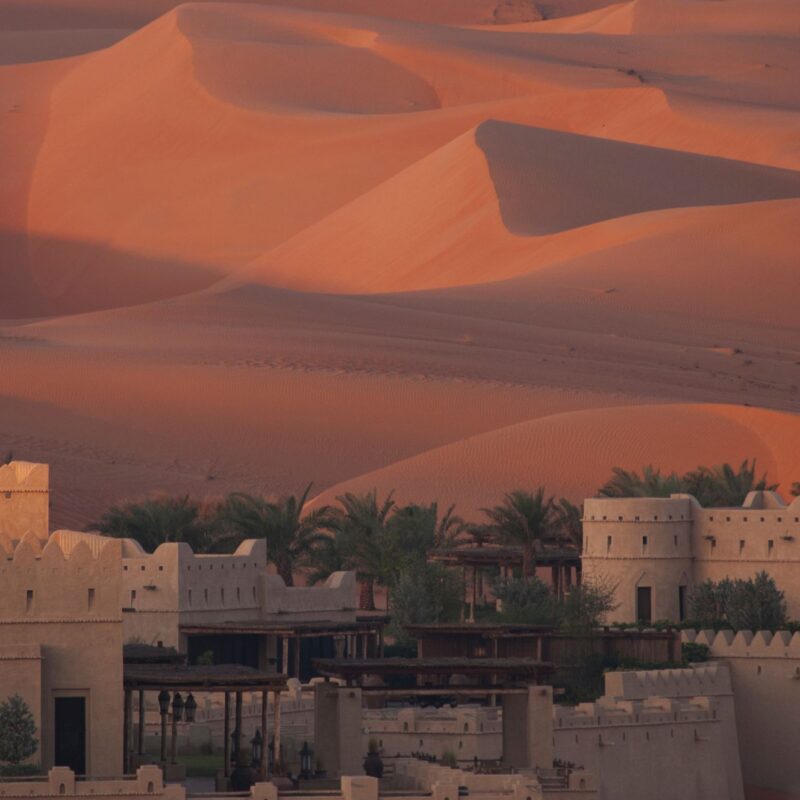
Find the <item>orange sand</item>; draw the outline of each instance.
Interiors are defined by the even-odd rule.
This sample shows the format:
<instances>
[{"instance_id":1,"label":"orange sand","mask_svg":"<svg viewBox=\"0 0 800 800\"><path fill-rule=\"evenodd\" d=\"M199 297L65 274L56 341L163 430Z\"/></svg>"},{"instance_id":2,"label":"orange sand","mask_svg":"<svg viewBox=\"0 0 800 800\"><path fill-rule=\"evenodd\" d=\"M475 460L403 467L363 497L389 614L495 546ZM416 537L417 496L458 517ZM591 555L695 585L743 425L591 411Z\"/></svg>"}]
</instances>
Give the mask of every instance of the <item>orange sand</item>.
<instances>
[{"instance_id":1,"label":"orange sand","mask_svg":"<svg viewBox=\"0 0 800 800\"><path fill-rule=\"evenodd\" d=\"M782 484L800 479L796 462L800 340L795 297L800 200L800 15L795 0L435 0L300 0L195 3L155 0L0 0L0 450L54 463L56 524L83 524L115 499L161 489L214 495L235 488L280 491L315 485L396 488L401 498L456 500L465 512L490 502L508 488L542 482L577 499L604 479L611 465L676 467L756 456Z\"/></svg>"}]
</instances>

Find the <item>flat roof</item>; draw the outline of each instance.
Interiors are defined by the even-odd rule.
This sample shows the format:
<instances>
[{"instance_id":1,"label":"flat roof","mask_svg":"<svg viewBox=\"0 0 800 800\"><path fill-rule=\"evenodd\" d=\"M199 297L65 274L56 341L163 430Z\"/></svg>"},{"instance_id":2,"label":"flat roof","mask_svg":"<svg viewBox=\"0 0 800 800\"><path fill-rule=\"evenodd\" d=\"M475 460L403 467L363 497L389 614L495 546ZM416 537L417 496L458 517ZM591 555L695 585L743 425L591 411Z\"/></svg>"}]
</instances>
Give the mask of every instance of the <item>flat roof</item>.
<instances>
[{"instance_id":1,"label":"flat roof","mask_svg":"<svg viewBox=\"0 0 800 800\"><path fill-rule=\"evenodd\" d=\"M413 636L456 636L474 635L486 638L504 638L508 636L518 636L522 634L537 635L554 633L554 626L536 625L521 623L493 623L489 622L473 623L465 622L463 623L438 623L405 625L404 629Z\"/></svg>"},{"instance_id":2,"label":"flat roof","mask_svg":"<svg viewBox=\"0 0 800 800\"><path fill-rule=\"evenodd\" d=\"M355 678L367 675L393 675L406 676L463 674L468 675L495 675L509 678L548 675L554 671L554 664L528 658L447 658L394 658L372 659L314 659L313 664L320 674L327 677Z\"/></svg>"},{"instance_id":3,"label":"flat roof","mask_svg":"<svg viewBox=\"0 0 800 800\"><path fill-rule=\"evenodd\" d=\"M185 634L207 635L264 634L293 637L309 637L313 636L371 632L382 628L388 623L389 617L385 615L371 615L371 616L350 621L337 622L312 620L289 622L274 620L232 621L215 623L185 624L180 625L181 632Z\"/></svg>"},{"instance_id":4,"label":"flat roof","mask_svg":"<svg viewBox=\"0 0 800 800\"><path fill-rule=\"evenodd\" d=\"M287 677L280 673L266 673L247 666L233 664L213 665L157 664L133 664L125 663L124 668L124 689L147 689L154 690L166 689L190 691L210 691L279 690L285 688Z\"/></svg>"}]
</instances>

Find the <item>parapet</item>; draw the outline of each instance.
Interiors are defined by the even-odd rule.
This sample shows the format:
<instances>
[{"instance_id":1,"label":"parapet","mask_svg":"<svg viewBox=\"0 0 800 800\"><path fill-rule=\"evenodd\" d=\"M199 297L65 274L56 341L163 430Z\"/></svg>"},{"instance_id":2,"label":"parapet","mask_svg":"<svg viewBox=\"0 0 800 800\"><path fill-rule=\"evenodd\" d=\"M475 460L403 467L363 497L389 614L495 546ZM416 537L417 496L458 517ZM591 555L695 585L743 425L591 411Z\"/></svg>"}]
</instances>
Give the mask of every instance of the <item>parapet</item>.
<instances>
[{"instance_id":1,"label":"parapet","mask_svg":"<svg viewBox=\"0 0 800 800\"><path fill-rule=\"evenodd\" d=\"M661 696L649 696L640 700L624 700L608 697L600 698L596 703L584 703L573 707L557 705L553 706L553 722L554 730L569 728L598 728L668 723L713 721L717 719L715 699L705 696L679 699Z\"/></svg>"},{"instance_id":2,"label":"parapet","mask_svg":"<svg viewBox=\"0 0 800 800\"><path fill-rule=\"evenodd\" d=\"M268 614L332 611L351 611L357 608L357 586L354 572L339 571L331 574L322 586L287 587L279 575L267 574L262 577L264 593L263 611Z\"/></svg>"},{"instance_id":3,"label":"parapet","mask_svg":"<svg viewBox=\"0 0 800 800\"><path fill-rule=\"evenodd\" d=\"M725 665L713 663L685 669L672 669L637 671L618 671L605 673L605 696L622 700L644 700L651 697L682 698L690 698L702 696L728 696L732 694L732 687L729 669Z\"/></svg>"},{"instance_id":4,"label":"parapet","mask_svg":"<svg viewBox=\"0 0 800 800\"><path fill-rule=\"evenodd\" d=\"M716 632L712 630L695 631L686 629L682 634L682 641L700 644L707 646L713 658L765 658L800 659L800 632L782 631L773 632L767 631L756 632L724 630Z\"/></svg>"},{"instance_id":5,"label":"parapet","mask_svg":"<svg viewBox=\"0 0 800 800\"><path fill-rule=\"evenodd\" d=\"M49 465L23 461L11 461L10 463L0 466L0 492L49 492Z\"/></svg>"}]
</instances>

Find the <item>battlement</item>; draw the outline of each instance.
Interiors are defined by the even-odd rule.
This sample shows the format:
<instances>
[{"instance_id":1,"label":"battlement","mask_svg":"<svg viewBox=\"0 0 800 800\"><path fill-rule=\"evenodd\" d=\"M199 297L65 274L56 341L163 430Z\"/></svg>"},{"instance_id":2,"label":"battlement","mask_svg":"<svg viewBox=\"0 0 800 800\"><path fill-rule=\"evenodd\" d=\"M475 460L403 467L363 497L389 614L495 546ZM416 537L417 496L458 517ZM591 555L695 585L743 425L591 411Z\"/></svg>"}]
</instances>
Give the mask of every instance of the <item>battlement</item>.
<instances>
[{"instance_id":1,"label":"battlement","mask_svg":"<svg viewBox=\"0 0 800 800\"><path fill-rule=\"evenodd\" d=\"M8 540L18 542L29 530L42 540L47 539L49 531L49 465L18 461L13 461L0 467L0 539L4 539L4 549L8 550Z\"/></svg>"},{"instance_id":2,"label":"battlement","mask_svg":"<svg viewBox=\"0 0 800 800\"><path fill-rule=\"evenodd\" d=\"M713 658L800 659L800 632L780 631L773 633L769 631L760 631L756 632L723 630L718 632L711 630L696 631L692 630L683 630L681 641L707 645Z\"/></svg>"},{"instance_id":3,"label":"battlement","mask_svg":"<svg viewBox=\"0 0 800 800\"><path fill-rule=\"evenodd\" d=\"M120 541L98 537L94 548L84 541L63 545L61 536L56 534L44 543L30 531L10 549L7 540L0 542L0 614L5 623L36 621L79 622L94 618L120 619L119 591Z\"/></svg>"},{"instance_id":4,"label":"battlement","mask_svg":"<svg viewBox=\"0 0 800 800\"><path fill-rule=\"evenodd\" d=\"M673 698L691 698L701 696L732 695L732 688L729 670L725 666L716 663L684 669L671 669L659 670L606 672L605 677L605 695L622 700L639 700L654 696Z\"/></svg>"},{"instance_id":5,"label":"battlement","mask_svg":"<svg viewBox=\"0 0 800 800\"><path fill-rule=\"evenodd\" d=\"M714 722L717 718L717 704L713 698L707 697L682 698L678 699L658 696L649 696L639 700L626 700L604 697L594 703L583 703L574 707L554 706L553 713L554 730L576 728L604 728L608 727L707 722Z\"/></svg>"}]
</instances>

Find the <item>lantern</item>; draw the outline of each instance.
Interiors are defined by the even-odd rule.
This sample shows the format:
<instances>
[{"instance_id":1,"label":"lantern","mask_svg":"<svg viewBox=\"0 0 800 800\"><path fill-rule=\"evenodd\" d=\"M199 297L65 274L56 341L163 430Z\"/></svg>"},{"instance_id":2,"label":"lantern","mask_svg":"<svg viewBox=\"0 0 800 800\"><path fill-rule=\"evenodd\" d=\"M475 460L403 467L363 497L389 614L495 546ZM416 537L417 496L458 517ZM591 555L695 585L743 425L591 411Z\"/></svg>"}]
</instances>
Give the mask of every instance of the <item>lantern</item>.
<instances>
[{"instance_id":1,"label":"lantern","mask_svg":"<svg viewBox=\"0 0 800 800\"><path fill-rule=\"evenodd\" d=\"M263 738L260 729L256 729L254 737L250 741L252 752L252 763L255 765L261 765L263 754Z\"/></svg>"},{"instance_id":2,"label":"lantern","mask_svg":"<svg viewBox=\"0 0 800 800\"><path fill-rule=\"evenodd\" d=\"M304 741L303 746L300 751L299 755L300 757L301 777L307 779L311 777L313 773L313 751L309 746L307 741Z\"/></svg>"},{"instance_id":3,"label":"lantern","mask_svg":"<svg viewBox=\"0 0 800 800\"><path fill-rule=\"evenodd\" d=\"M172 706L173 716L173 720L177 722L181 721L183 716L184 702L180 693L176 692L173 697Z\"/></svg>"},{"instance_id":4,"label":"lantern","mask_svg":"<svg viewBox=\"0 0 800 800\"><path fill-rule=\"evenodd\" d=\"M158 701L159 705L160 713L162 717L167 715L169 708L170 695L166 690L162 690L158 696Z\"/></svg>"},{"instance_id":5,"label":"lantern","mask_svg":"<svg viewBox=\"0 0 800 800\"><path fill-rule=\"evenodd\" d=\"M185 707L186 723L192 723L195 721L195 717L197 705L192 693L189 693L185 703Z\"/></svg>"}]
</instances>

